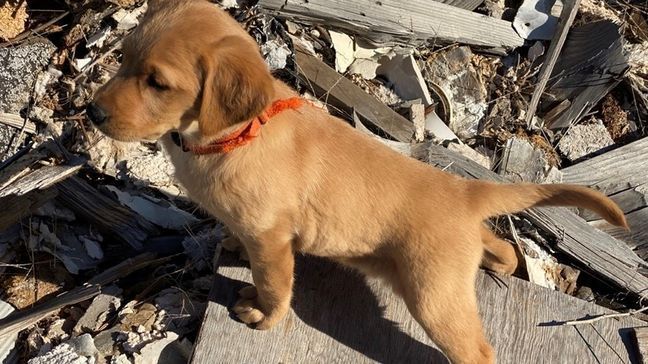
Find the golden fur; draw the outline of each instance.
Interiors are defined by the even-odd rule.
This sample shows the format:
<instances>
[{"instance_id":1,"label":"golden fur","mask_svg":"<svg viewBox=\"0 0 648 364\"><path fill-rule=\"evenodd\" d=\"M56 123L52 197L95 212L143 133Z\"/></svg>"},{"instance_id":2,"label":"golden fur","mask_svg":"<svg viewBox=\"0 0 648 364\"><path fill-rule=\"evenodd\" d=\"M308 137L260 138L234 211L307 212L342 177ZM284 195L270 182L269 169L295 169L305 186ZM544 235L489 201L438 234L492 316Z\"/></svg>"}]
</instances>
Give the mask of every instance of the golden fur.
<instances>
[{"instance_id":1,"label":"golden fur","mask_svg":"<svg viewBox=\"0 0 648 364\"><path fill-rule=\"evenodd\" d=\"M514 246L496 237L483 223L486 218L534 206L551 205L572 205L593 209L613 224L626 226L622 211L604 195L583 187L566 185L500 184L466 180L401 155L353 129L346 123L310 105L280 113L262 128L260 136L247 145L226 154L197 156L184 152L172 142L168 132L178 129L184 139L196 144L216 139L262 111L273 100L296 96L294 91L270 75L251 37L224 12L206 1L151 0L149 11L136 31L123 43L124 61L117 75L96 93L95 103L109 118L98 126L108 136L125 141L160 139L175 166L177 177L193 200L224 223L237 238L226 241L227 247L234 248L239 240L249 257L255 285L244 289L234 310L242 321L267 330L283 318L290 306L295 251L331 258L367 274L382 277L402 296L413 316L453 363L493 363L495 355L484 336L476 302L475 279L479 265L507 275L518 266Z\"/></svg>"}]
</instances>

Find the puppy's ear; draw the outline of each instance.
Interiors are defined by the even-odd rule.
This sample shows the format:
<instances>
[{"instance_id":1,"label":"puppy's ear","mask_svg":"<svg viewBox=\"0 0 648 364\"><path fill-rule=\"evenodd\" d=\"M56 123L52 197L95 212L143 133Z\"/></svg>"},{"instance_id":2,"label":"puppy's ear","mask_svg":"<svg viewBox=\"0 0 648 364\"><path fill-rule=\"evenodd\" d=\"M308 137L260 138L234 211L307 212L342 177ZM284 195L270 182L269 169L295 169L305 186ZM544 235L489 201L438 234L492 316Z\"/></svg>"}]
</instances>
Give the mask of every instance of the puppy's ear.
<instances>
[{"instance_id":1,"label":"puppy's ear","mask_svg":"<svg viewBox=\"0 0 648 364\"><path fill-rule=\"evenodd\" d=\"M202 98L198 120L201 134L205 136L213 135L233 124L250 119L260 114L271 101L274 94L273 79L264 61L256 47L247 40L236 36L229 36L214 44L201 59L203 78Z\"/></svg>"}]
</instances>

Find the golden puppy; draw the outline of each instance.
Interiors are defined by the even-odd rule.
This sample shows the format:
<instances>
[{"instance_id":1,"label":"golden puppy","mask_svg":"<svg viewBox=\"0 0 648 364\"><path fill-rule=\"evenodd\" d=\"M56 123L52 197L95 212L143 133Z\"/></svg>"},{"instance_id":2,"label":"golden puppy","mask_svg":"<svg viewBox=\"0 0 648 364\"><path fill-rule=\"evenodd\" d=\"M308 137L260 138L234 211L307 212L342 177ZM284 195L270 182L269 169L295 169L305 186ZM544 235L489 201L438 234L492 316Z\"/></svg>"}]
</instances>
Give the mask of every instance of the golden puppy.
<instances>
[{"instance_id":1,"label":"golden puppy","mask_svg":"<svg viewBox=\"0 0 648 364\"><path fill-rule=\"evenodd\" d=\"M328 257L370 275L382 277L403 297L410 312L453 363L493 363L494 353L483 334L476 301L475 279L479 264L501 273L511 273L518 264L513 247L483 226L487 217L519 211L532 206L567 205L584 207L596 211L612 224L627 226L623 214L613 202L598 192L582 187L566 185L501 184L465 180L399 154L351 128L347 123L296 99L296 93L271 76L252 38L228 15L207 1L149 1L150 8L136 31L123 42L123 63L115 77L99 90L87 113L102 133L121 141L161 140L176 169L176 178L185 186L191 198L225 224L239 240L249 256L255 286L244 289L234 310L243 322L267 330L283 318L290 306L295 251Z\"/></svg>"}]
</instances>

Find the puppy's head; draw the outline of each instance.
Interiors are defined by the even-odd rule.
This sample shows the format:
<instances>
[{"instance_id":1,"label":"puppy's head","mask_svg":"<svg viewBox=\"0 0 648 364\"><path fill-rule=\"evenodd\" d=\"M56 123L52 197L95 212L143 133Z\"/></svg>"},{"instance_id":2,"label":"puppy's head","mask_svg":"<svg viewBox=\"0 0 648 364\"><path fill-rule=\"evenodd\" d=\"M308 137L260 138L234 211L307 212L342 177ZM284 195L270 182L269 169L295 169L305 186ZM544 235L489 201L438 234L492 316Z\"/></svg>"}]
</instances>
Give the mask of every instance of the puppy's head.
<instances>
[{"instance_id":1,"label":"puppy's head","mask_svg":"<svg viewBox=\"0 0 648 364\"><path fill-rule=\"evenodd\" d=\"M187 131L195 129L201 138L209 138L225 128L258 115L273 99L273 81L253 39L226 13L205 0L157 0L149 2L149 9L136 30L124 40L122 48L123 60L119 71L108 83L98 90L93 101L87 108L88 116L99 129L108 136L122 141L155 140L171 130Z\"/></svg>"}]
</instances>

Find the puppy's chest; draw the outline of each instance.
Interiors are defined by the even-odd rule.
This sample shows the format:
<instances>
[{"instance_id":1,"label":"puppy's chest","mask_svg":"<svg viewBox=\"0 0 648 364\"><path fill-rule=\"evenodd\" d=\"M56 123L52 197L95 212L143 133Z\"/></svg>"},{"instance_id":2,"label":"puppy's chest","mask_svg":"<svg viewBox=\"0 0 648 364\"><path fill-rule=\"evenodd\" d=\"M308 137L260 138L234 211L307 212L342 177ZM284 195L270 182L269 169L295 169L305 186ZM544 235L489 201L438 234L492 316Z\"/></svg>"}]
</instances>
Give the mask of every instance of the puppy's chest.
<instances>
[{"instance_id":1,"label":"puppy's chest","mask_svg":"<svg viewBox=\"0 0 648 364\"><path fill-rule=\"evenodd\" d=\"M241 178L240 173L226 164L217 156L202 158L197 158L174 148L168 148L168 152L175 169L175 177L186 189L191 199L215 217L230 226L258 218L259 210L253 205L263 205L263 191L254 182L257 178Z\"/></svg>"}]
</instances>

